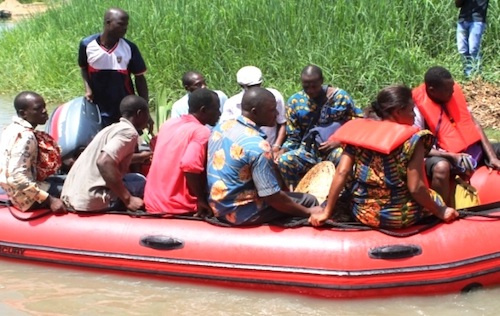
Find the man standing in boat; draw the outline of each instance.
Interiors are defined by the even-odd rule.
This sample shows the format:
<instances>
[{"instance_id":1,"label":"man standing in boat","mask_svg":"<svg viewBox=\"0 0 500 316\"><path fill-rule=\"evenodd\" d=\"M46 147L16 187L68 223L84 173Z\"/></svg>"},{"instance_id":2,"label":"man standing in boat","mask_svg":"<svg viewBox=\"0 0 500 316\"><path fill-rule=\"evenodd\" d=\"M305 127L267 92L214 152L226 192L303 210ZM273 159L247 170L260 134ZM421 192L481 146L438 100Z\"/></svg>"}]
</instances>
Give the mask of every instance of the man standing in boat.
<instances>
[{"instance_id":1,"label":"man standing in boat","mask_svg":"<svg viewBox=\"0 0 500 316\"><path fill-rule=\"evenodd\" d=\"M147 100L135 95L129 95L122 100L120 106L121 117L120 122L110 125L99 132L78 158L68 174L62 190L62 199L69 208L79 211L96 211L125 208L134 211L143 208L143 202L142 198L145 184L145 177L139 174L128 172L131 163L140 162L133 159L145 159L134 154L138 141L139 136L138 132L147 126L150 118Z\"/></svg>"},{"instance_id":2,"label":"man standing in boat","mask_svg":"<svg viewBox=\"0 0 500 316\"><path fill-rule=\"evenodd\" d=\"M60 153L55 143L46 143L45 141L50 139L41 139L39 134L45 134L40 131L35 131L36 125L44 125L48 119L45 101L39 94L29 91L24 91L17 95L14 101L14 106L18 116L12 118L12 123L5 128L1 135L0 148L0 185L6 192L11 202L22 211L44 208L49 208L55 213L65 213L66 209L59 197L58 183L52 178L47 178L46 175L55 173L60 165ZM41 164L43 157L55 157L57 161L46 161L45 167L52 167L51 171L45 168ZM43 141L47 146L40 146ZM55 156L51 152L47 150L55 151Z\"/></svg>"},{"instance_id":3,"label":"man standing in boat","mask_svg":"<svg viewBox=\"0 0 500 316\"><path fill-rule=\"evenodd\" d=\"M246 91L242 100L242 115L235 119L228 120L219 124L215 127L209 140L208 150L207 174L209 194L209 204L215 215L220 221L235 225L256 225L284 217L295 216L307 217L312 213L321 210L315 197L309 194L285 192L282 191L275 171L272 152L270 144L264 139L265 135L259 126L275 126L277 114L275 97L271 92L260 87L253 87Z\"/></svg>"},{"instance_id":4,"label":"man standing in boat","mask_svg":"<svg viewBox=\"0 0 500 316\"><path fill-rule=\"evenodd\" d=\"M124 38L128 26L129 16L124 10L117 8L111 8L105 12L104 21L104 28L102 34L95 34L83 39L80 43L78 61L85 87L85 97L99 106L104 127L119 121L120 117L120 102L125 96L134 94L134 86L131 79L131 74L134 74L136 93L147 101L149 100L147 81L144 75L146 71L146 65L137 46L130 41Z\"/></svg>"}]
</instances>

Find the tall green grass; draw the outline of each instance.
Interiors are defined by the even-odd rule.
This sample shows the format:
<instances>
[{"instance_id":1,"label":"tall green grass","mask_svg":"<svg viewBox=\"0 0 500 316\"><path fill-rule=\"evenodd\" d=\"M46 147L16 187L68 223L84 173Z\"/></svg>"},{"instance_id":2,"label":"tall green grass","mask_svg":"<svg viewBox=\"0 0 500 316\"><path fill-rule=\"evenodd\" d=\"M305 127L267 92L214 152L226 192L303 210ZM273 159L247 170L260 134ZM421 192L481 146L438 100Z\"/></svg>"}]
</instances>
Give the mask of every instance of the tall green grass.
<instances>
[{"instance_id":1,"label":"tall green grass","mask_svg":"<svg viewBox=\"0 0 500 316\"><path fill-rule=\"evenodd\" d=\"M306 64L313 63L323 68L325 80L350 92L359 105L365 106L383 86L394 83L419 84L427 68L438 64L449 68L458 80L462 80L460 59L456 51L455 36L456 20L458 13L453 1L431 0L291 0L287 1L277 0L122 0L118 4L131 15L127 37L139 46L149 68L147 75L152 97L161 107L170 104L184 93L179 79L186 70L197 70L205 74L210 87L223 90L230 96L240 90L235 81L235 74L240 67L251 64L263 69L265 85L280 89L286 97L300 89L299 73ZM51 1L59 4L44 14L30 20L20 22L14 30L0 34L0 91L12 93L25 89L37 90L51 100L66 100L84 92L77 62L78 43L83 37L101 31L103 11L118 2L109 0L87 0L83 1ZM489 27L483 39L484 76L487 81L500 82L500 19L497 0L490 0Z\"/></svg>"}]
</instances>

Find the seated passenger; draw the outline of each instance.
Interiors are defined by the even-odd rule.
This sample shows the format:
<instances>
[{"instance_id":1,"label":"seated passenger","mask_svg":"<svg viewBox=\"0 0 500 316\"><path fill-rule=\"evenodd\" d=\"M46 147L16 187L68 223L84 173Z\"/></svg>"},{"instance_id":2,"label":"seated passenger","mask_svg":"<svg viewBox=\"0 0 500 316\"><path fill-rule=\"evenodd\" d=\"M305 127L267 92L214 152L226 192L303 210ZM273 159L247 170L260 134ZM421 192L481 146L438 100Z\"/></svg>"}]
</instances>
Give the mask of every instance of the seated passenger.
<instances>
[{"instance_id":1,"label":"seated passenger","mask_svg":"<svg viewBox=\"0 0 500 316\"><path fill-rule=\"evenodd\" d=\"M449 71L442 67L437 66L429 69L425 75L425 82L413 90L413 99L416 105L416 114L415 125L422 129L427 128L436 136L437 140L435 148L431 149L425 163L427 174L431 180L431 187L439 193L448 204L451 198L450 179L452 174L463 172L485 164L496 170L500 170L500 144L491 144L478 123L468 109L466 100L459 85L455 83ZM462 157L467 157L472 162L465 166L460 163Z\"/></svg>"},{"instance_id":2,"label":"seated passenger","mask_svg":"<svg viewBox=\"0 0 500 316\"><path fill-rule=\"evenodd\" d=\"M211 212L207 202L206 183L206 175L205 171L207 146L210 130L205 124L215 126L220 116L219 99L216 93L210 90L202 88L192 92L189 98L189 115L182 115L181 117L169 119L161 128L158 135L152 162L147 178L144 201L147 211L151 213L183 214L197 212L201 215Z\"/></svg>"},{"instance_id":3,"label":"seated passenger","mask_svg":"<svg viewBox=\"0 0 500 316\"><path fill-rule=\"evenodd\" d=\"M346 183L349 176L353 173L352 183L346 187L346 194L349 198L350 210L356 219L368 226L384 228L402 228L410 226L427 216L433 214L447 222L451 221L459 215L455 209L446 206L440 196L425 185L423 165L425 156L430 149L434 139L429 130L420 131L413 126L414 116L414 105L410 88L403 86L389 86L380 91L377 97L377 101L372 104L372 109L382 121L366 119L353 120L342 127L333 136L346 145L330 188L327 204L322 213L312 215L309 220L312 225L319 226L332 216L340 194Z\"/></svg>"},{"instance_id":4,"label":"seated passenger","mask_svg":"<svg viewBox=\"0 0 500 316\"><path fill-rule=\"evenodd\" d=\"M241 104L244 92L252 87L261 87L263 80L262 73L260 69L254 66L243 66L237 73L236 77L238 83L242 89L242 91L228 99L224 105L220 120L223 122L229 119L235 119L241 115ZM271 88L265 88L275 95L278 113L277 120L277 125L272 127L262 126L261 129L267 136L266 140L272 145L273 154L278 153L286 137L285 125L286 121L285 110L285 103L282 95L278 90Z\"/></svg>"},{"instance_id":5,"label":"seated passenger","mask_svg":"<svg viewBox=\"0 0 500 316\"><path fill-rule=\"evenodd\" d=\"M98 211L125 208L133 211L143 208L142 196L144 191L145 177L135 173L127 173L131 163L141 162L144 158L139 155L134 155L139 136L138 131L147 127L150 117L147 101L141 97L134 95L128 95L120 102L120 112L122 116L119 122L106 127L100 131L77 159L67 176L61 195L63 200L67 207L78 211ZM141 159L135 162L134 159Z\"/></svg>"},{"instance_id":6,"label":"seated passenger","mask_svg":"<svg viewBox=\"0 0 500 316\"><path fill-rule=\"evenodd\" d=\"M171 111L170 118L176 118L189 113L189 109L188 100L191 93L197 89L202 88L207 88L207 85L204 76L200 73L192 71L188 71L183 75L182 79L182 83L184 87L187 92L183 97L175 102L172 107ZM220 107L220 111L222 112L225 103L227 99L227 95L223 92L219 90L212 90L218 95Z\"/></svg>"},{"instance_id":7,"label":"seated passenger","mask_svg":"<svg viewBox=\"0 0 500 316\"><path fill-rule=\"evenodd\" d=\"M279 218L290 216L308 216L319 208L311 208L319 202L310 194L282 192L274 169L271 145L264 139L265 135L259 127L264 126L275 126L277 113L275 96L268 90L258 87L247 89L242 100L242 116L218 124L214 129L208 143L208 153L207 174L209 194L209 204L215 215L221 221L235 225L260 224Z\"/></svg>"},{"instance_id":8,"label":"seated passenger","mask_svg":"<svg viewBox=\"0 0 500 316\"><path fill-rule=\"evenodd\" d=\"M55 178L47 176L54 174L61 165L60 151L58 147L48 135L40 131L35 131L36 125L44 125L48 119L45 101L39 94L29 91L24 91L17 95L14 101L14 106L18 116L12 118L12 123L2 131L0 145L0 186L6 192L14 206L23 211L46 208L57 214L66 212L66 208L59 198L60 189Z\"/></svg>"},{"instance_id":9,"label":"seated passenger","mask_svg":"<svg viewBox=\"0 0 500 316\"><path fill-rule=\"evenodd\" d=\"M303 90L293 95L288 99L286 131L287 137L282 149L278 154L278 166L284 181L287 187L295 187L308 170L321 161L328 160L337 163L342 151L337 142L327 140L337 127L356 116L362 116L362 110L356 107L350 95L344 90L327 85L323 85L323 76L322 71L318 66L308 65L302 70L301 79ZM322 131L318 132L320 127ZM318 135L313 132L317 131Z\"/></svg>"}]
</instances>

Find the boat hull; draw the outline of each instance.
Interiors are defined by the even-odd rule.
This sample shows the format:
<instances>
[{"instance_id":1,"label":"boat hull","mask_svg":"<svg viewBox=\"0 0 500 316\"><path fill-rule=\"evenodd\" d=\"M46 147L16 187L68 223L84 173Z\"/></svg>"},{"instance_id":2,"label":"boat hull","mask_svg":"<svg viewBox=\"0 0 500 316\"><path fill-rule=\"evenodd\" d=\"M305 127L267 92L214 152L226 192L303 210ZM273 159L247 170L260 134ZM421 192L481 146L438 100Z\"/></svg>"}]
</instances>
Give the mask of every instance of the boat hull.
<instances>
[{"instance_id":1,"label":"boat hull","mask_svg":"<svg viewBox=\"0 0 500 316\"><path fill-rule=\"evenodd\" d=\"M244 288L277 291L332 298L360 298L402 295L420 295L458 292L478 287L490 287L500 283L500 245L496 242L500 237L500 221L478 217L461 219L451 224L440 224L421 233L407 238L392 237L377 231L351 231L305 227L287 229L268 225L248 228L228 228L215 226L200 220L137 218L112 214L89 216L70 214L59 216L50 215L30 221L20 221L12 216L6 207L0 208L0 256L77 266L148 274L154 276ZM381 248L383 259L373 258Z\"/></svg>"}]
</instances>

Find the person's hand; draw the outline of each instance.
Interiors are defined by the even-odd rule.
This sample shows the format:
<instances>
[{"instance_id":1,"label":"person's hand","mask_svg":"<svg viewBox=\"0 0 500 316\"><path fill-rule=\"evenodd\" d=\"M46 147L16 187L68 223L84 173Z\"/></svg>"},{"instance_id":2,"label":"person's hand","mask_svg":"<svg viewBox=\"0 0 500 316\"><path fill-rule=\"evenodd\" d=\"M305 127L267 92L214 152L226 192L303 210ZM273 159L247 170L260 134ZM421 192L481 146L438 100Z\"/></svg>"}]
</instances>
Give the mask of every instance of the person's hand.
<instances>
[{"instance_id":1,"label":"person's hand","mask_svg":"<svg viewBox=\"0 0 500 316\"><path fill-rule=\"evenodd\" d=\"M197 211L195 215L193 216L203 218L207 217L211 217L214 215L212 210L208 204L207 205L206 201L202 201L198 200L197 205Z\"/></svg>"},{"instance_id":2,"label":"person's hand","mask_svg":"<svg viewBox=\"0 0 500 316\"><path fill-rule=\"evenodd\" d=\"M458 166L462 157L462 156L469 155L465 153L454 153L450 152L448 153L452 161L455 166Z\"/></svg>"},{"instance_id":3,"label":"person's hand","mask_svg":"<svg viewBox=\"0 0 500 316\"><path fill-rule=\"evenodd\" d=\"M277 163L278 163L278 160L282 154L283 155L287 150L284 148L280 148L279 150L275 151L274 150L274 146L273 148L273 152L274 162Z\"/></svg>"},{"instance_id":4,"label":"person's hand","mask_svg":"<svg viewBox=\"0 0 500 316\"><path fill-rule=\"evenodd\" d=\"M500 160L498 158L494 158L489 161L489 167L495 170L500 170Z\"/></svg>"},{"instance_id":5,"label":"person's hand","mask_svg":"<svg viewBox=\"0 0 500 316\"><path fill-rule=\"evenodd\" d=\"M317 227L323 225L325 222L329 217L326 211L320 207L313 207L315 208L311 208L311 214L308 220L311 225ZM317 208L320 208L320 211L317 211Z\"/></svg>"},{"instance_id":6,"label":"person's hand","mask_svg":"<svg viewBox=\"0 0 500 316\"><path fill-rule=\"evenodd\" d=\"M144 204L143 200L141 198L133 196L131 196L129 201L126 204L126 208L131 211L136 211L143 208Z\"/></svg>"},{"instance_id":7,"label":"person's hand","mask_svg":"<svg viewBox=\"0 0 500 316\"><path fill-rule=\"evenodd\" d=\"M85 96L84 94L85 99L92 103L93 103L93 92L91 91L86 91Z\"/></svg>"},{"instance_id":8,"label":"person's hand","mask_svg":"<svg viewBox=\"0 0 500 316\"><path fill-rule=\"evenodd\" d=\"M441 214L439 215L440 219L447 223L451 222L459 216L459 213L453 208L449 207L445 207Z\"/></svg>"},{"instance_id":9,"label":"person's hand","mask_svg":"<svg viewBox=\"0 0 500 316\"><path fill-rule=\"evenodd\" d=\"M153 154L151 151L145 150L147 151L138 152L140 153L135 154L137 158L137 162L140 163L146 163L150 162Z\"/></svg>"},{"instance_id":10,"label":"person's hand","mask_svg":"<svg viewBox=\"0 0 500 316\"><path fill-rule=\"evenodd\" d=\"M51 210L54 214L59 215L66 214L67 212L67 210L63 202L59 199L55 197L50 196L48 197L49 201L49 206Z\"/></svg>"},{"instance_id":11,"label":"person's hand","mask_svg":"<svg viewBox=\"0 0 500 316\"><path fill-rule=\"evenodd\" d=\"M327 140L326 142L321 143L318 149L323 153L328 153L330 152L341 145L340 142L331 140Z\"/></svg>"}]
</instances>

